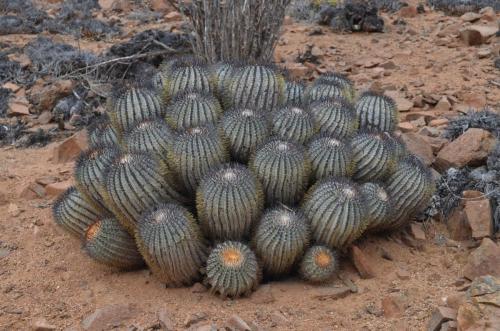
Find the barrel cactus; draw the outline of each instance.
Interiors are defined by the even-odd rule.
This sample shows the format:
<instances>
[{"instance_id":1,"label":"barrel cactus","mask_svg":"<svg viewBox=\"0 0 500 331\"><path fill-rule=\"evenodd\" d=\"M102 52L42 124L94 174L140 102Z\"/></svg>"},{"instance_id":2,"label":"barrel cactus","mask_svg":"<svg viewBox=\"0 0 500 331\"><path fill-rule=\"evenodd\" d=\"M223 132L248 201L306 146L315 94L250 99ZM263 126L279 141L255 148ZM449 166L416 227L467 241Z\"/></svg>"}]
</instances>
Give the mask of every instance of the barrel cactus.
<instances>
[{"instance_id":1,"label":"barrel cactus","mask_svg":"<svg viewBox=\"0 0 500 331\"><path fill-rule=\"evenodd\" d=\"M428 168L409 152L397 130L397 109L390 98L374 92L365 92L358 97L353 84L346 76L336 73L323 74L311 83L285 79L285 71L269 64L240 62L208 64L201 60L187 57L174 57L161 65L155 75L139 79L146 84L130 82L114 88L106 104L106 113L96 119L88 130L89 147L76 161L75 185L55 201L52 216L58 225L81 240L86 254L102 264L126 270L147 266L158 280L170 287L189 286L197 281L204 282L213 292L227 298L248 295L259 286L261 279L280 279L296 273L307 282L320 283L329 281L339 269L339 254L368 231L383 232L403 227L424 209L434 191L434 181Z\"/></svg>"}]
</instances>

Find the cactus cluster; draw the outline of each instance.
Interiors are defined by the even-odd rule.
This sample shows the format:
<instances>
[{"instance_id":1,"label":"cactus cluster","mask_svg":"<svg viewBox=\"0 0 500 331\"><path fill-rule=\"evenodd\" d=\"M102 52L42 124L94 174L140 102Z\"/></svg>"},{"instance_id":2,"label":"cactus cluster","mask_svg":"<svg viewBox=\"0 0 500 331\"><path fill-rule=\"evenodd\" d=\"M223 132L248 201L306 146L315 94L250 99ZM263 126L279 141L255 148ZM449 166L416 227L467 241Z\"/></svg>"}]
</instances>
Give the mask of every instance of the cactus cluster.
<instances>
[{"instance_id":1,"label":"cactus cluster","mask_svg":"<svg viewBox=\"0 0 500 331\"><path fill-rule=\"evenodd\" d=\"M145 263L159 280L169 286L185 286L201 279L216 294L233 297L248 294L257 287L262 277L277 278L296 273L308 282L327 282L338 269L339 252L368 231L390 230L403 226L426 206L433 191L433 180L429 171L418 158L409 154L403 142L395 133L397 114L394 100L372 92L363 93L358 97L351 81L341 74L325 74L308 86L300 82L288 80L283 72L270 65L242 64L226 64L206 65L199 61L182 58L164 64L146 87L124 88L113 94L107 104L107 114L89 129L90 148L81 155L76 164L75 185L56 201L53 212L56 223L83 240L86 253L100 263L123 269L139 268Z\"/></svg>"}]
</instances>

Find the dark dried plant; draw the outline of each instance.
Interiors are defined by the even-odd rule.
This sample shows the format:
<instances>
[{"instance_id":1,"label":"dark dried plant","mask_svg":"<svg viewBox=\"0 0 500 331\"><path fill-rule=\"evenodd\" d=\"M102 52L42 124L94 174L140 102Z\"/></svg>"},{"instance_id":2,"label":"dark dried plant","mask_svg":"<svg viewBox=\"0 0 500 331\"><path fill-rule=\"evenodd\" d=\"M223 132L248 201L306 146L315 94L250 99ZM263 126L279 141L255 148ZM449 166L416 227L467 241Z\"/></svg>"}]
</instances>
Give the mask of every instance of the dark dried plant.
<instances>
[{"instance_id":1,"label":"dark dried plant","mask_svg":"<svg viewBox=\"0 0 500 331\"><path fill-rule=\"evenodd\" d=\"M213 63L220 61L251 61L260 62L271 61L275 47L279 37L281 27L284 19L286 7L292 0L193 0L189 2L181 0L170 0L171 4L186 16L192 24L195 36L193 43L194 54L204 57L208 62Z\"/></svg>"}]
</instances>

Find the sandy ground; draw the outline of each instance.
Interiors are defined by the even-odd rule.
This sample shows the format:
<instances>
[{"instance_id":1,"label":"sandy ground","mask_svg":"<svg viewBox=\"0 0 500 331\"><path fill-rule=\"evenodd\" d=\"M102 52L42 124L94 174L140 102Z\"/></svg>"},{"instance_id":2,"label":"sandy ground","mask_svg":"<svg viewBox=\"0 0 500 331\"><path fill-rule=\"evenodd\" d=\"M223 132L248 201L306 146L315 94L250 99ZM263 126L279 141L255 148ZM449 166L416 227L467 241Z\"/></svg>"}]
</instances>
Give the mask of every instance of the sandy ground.
<instances>
[{"instance_id":1,"label":"sandy ground","mask_svg":"<svg viewBox=\"0 0 500 331\"><path fill-rule=\"evenodd\" d=\"M465 246L449 247L437 239L447 235L442 224L426 223L427 239L420 249L409 247L395 237L365 237L358 244L368 256L377 276L372 279L361 279L348 259L341 260L341 276L352 280L358 291L343 298L320 300L315 296L326 288L344 286L340 278L322 287L308 285L295 278L269 283L273 299L261 300L259 295L235 300L223 300L209 293L194 293L192 288L167 289L154 279L147 270L123 273L103 267L85 256L81 250L80 243L59 229L51 219L51 199L25 200L19 196L24 187L38 178L50 175L62 181L72 177L72 164L53 164L50 160L52 145L39 149L20 149L4 148L0 150L0 186L8 201L0 207L0 330L28 330L39 317L60 329L79 330L83 319L97 309L110 304L132 305L117 330L154 329L158 323L157 313L165 309L175 323L175 329L184 329L186 320L193 314L206 314L206 318L195 326L213 324L221 328L234 313L248 322L253 322L263 329L282 330L424 330L434 307L442 303L442 298L458 291L460 271L466 260L469 251ZM320 69L346 71L360 89L368 88L374 82L380 86L391 86L410 98L421 93L456 97L456 105L465 103L467 93L484 97L488 105L499 111L500 88L490 82L498 78L499 70L492 67L493 58L477 59L478 47L467 47L450 36L441 47L436 32L452 24L461 23L459 18L450 18L437 13L429 13L406 19L407 26L399 27L392 24L397 15L384 16L389 32L382 34L333 34L323 27L324 35L308 36L313 27L296 23L286 26L276 57L289 63L310 43L322 50ZM401 303L404 311L401 317L389 318L382 313L382 300L389 296ZM381 63L391 60L397 67L375 79L370 63L374 60ZM30 37L0 36L0 41L26 41ZM91 43L83 43L82 47L97 47ZM382 257L385 253L393 257L392 261ZM445 116L457 114L450 110Z\"/></svg>"}]
</instances>

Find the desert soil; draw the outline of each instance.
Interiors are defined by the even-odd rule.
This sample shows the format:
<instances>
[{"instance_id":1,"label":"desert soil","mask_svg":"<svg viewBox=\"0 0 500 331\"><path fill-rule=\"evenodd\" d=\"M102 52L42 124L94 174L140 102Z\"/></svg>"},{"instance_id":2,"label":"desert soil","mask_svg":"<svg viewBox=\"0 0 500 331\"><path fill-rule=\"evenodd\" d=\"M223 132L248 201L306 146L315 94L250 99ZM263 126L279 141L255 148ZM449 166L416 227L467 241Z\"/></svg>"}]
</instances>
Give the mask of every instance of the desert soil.
<instances>
[{"instance_id":1,"label":"desert soil","mask_svg":"<svg viewBox=\"0 0 500 331\"><path fill-rule=\"evenodd\" d=\"M280 281L272 281L249 298L222 299L207 292L199 291L199 287L173 289L164 287L147 270L119 272L95 263L82 252L80 243L54 224L51 214L53 198L27 199L21 194L25 187L39 178L53 176L59 181L71 180L73 168L72 163L57 164L51 161L52 150L58 141L39 149L18 149L7 147L0 150L0 189L4 195L4 203L0 203L0 330L29 330L40 318L59 329L80 330L82 321L97 309L110 305L121 305L117 330L141 330L158 328L158 314L168 315L177 329L185 329L195 314L202 320L194 326L214 325L222 329L233 314L264 329L282 330L425 330L433 309L443 303L443 298L460 290L462 269L472 248L469 242L457 243L447 240L446 227L437 221L425 222L426 240L412 248L401 234L364 237L357 243L367 256L375 274L372 279L361 279L349 258L345 257L341 260L340 277L322 286L309 285L294 277ZM468 47L449 33L440 38L437 33L450 26L464 24L460 19L429 11L411 18L402 18L407 24L403 26L393 24L400 14L383 15L388 32L381 34L335 34L322 26L320 35L309 35L318 26L294 22L286 25L276 52L276 59L298 70L292 72L307 78L325 70L346 72L355 82L358 89L374 88L393 89L410 101L418 95L448 96L452 109L438 111L430 106L415 110L435 112L437 116L452 117L469 105L485 104L499 111L500 102L499 74L491 57L479 59L477 54L481 47ZM306 50L307 44L314 45L321 64L304 68L294 63L297 54ZM345 279L351 279L356 291L339 298L318 298L333 288L345 286ZM25 35L0 36L0 42L24 44L35 36ZM104 49L119 39L108 42L81 42L80 47L95 50ZM381 305L388 296L402 312L394 317ZM159 25L136 26L126 23L130 32L141 31ZM381 71L379 65L389 61L395 65ZM67 42L72 41L66 36L60 38Z\"/></svg>"}]
</instances>

